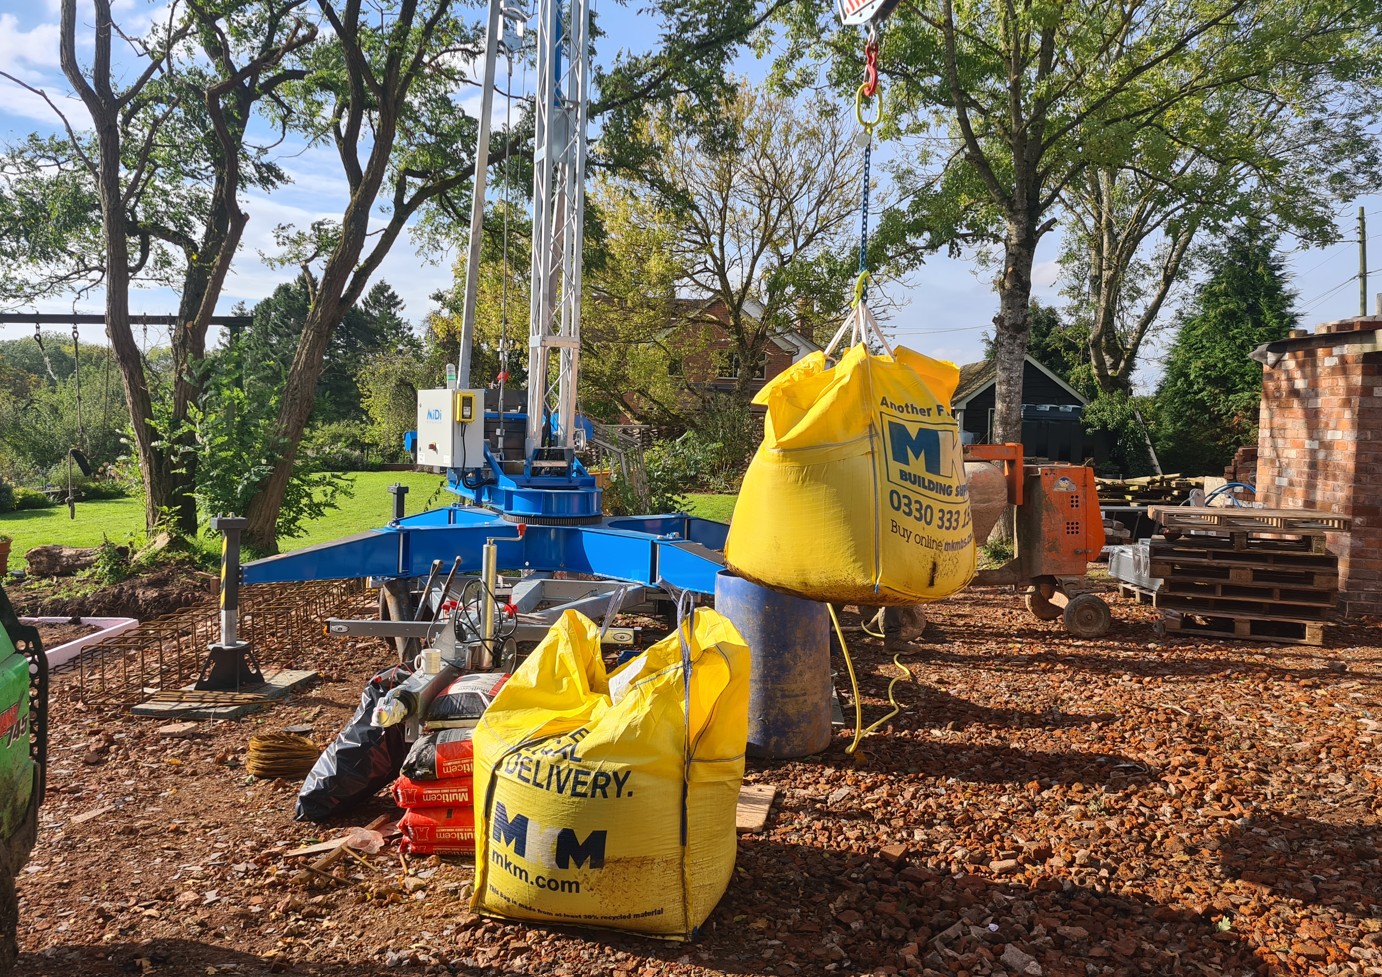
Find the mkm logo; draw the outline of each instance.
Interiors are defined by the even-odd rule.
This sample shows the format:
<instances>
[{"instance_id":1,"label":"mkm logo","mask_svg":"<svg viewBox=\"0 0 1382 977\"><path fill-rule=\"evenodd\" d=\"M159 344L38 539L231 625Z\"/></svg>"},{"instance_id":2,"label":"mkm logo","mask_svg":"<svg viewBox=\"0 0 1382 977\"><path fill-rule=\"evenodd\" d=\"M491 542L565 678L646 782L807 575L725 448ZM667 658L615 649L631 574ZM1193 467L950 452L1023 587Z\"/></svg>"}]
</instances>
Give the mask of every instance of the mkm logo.
<instances>
[{"instance_id":1,"label":"mkm logo","mask_svg":"<svg viewBox=\"0 0 1382 977\"><path fill-rule=\"evenodd\" d=\"M956 432L953 422L940 428L908 422L885 416L888 481L905 487L948 499L955 495L956 459L959 453Z\"/></svg>"},{"instance_id":2,"label":"mkm logo","mask_svg":"<svg viewBox=\"0 0 1382 977\"><path fill-rule=\"evenodd\" d=\"M491 839L498 845L507 844L516 856L546 867L559 869L582 868L588 864L591 869L604 868L607 830L593 830L584 841L580 840L574 829L544 826L524 815L510 816L503 803L495 803L491 829Z\"/></svg>"}]
</instances>

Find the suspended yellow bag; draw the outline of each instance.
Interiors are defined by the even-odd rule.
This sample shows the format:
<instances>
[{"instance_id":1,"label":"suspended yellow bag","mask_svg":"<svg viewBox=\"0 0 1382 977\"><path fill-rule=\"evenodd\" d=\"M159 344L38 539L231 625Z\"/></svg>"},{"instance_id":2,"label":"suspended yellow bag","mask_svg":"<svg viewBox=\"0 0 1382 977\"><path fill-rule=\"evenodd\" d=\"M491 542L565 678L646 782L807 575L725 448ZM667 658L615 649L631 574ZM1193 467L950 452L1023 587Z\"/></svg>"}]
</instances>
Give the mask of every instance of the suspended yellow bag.
<instances>
[{"instance_id":1,"label":"suspended yellow bag","mask_svg":"<svg viewBox=\"0 0 1382 977\"><path fill-rule=\"evenodd\" d=\"M716 905L732 876L736 851L736 807L743 774L747 730L749 651L731 622L711 610L696 610L677 631L607 676L601 656L598 627L580 613L568 610L492 701L474 734L477 852L473 909L513 919L616 928L667 938L690 938Z\"/></svg>"},{"instance_id":2,"label":"suspended yellow bag","mask_svg":"<svg viewBox=\"0 0 1382 977\"><path fill-rule=\"evenodd\" d=\"M832 368L823 353L811 354L768 383L754 400L767 408L764 439L744 478L725 548L726 562L736 573L758 584L813 600L874 605L909 604L940 599L966 586L975 572L975 549L958 426L949 404L959 379L957 367L902 347L883 355L870 354L864 341L871 335L887 347L865 305L857 304L853 323L858 340Z\"/></svg>"}]
</instances>

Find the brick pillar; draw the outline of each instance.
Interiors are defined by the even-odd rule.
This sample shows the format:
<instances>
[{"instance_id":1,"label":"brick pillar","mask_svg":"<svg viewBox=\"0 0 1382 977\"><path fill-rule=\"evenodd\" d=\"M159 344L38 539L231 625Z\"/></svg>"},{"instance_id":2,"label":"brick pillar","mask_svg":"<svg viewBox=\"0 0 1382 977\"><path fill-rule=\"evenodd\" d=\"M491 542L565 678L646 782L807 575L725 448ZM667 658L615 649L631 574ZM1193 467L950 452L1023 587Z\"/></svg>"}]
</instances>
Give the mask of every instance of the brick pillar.
<instances>
[{"instance_id":1,"label":"brick pillar","mask_svg":"<svg viewBox=\"0 0 1382 977\"><path fill-rule=\"evenodd\" d=\"M1257 498L1268 508L1311 508L1352 517L1352 533L1330 535L1328 548L1339 556L1340 589L1347 614L1382 614L1382 352L1378 348L1382 318L1374 316L1321 325L1315 332L1269 345L1268 350L1281 358L1265 369L1259 427Z\"/></svg>"}]
</instances>

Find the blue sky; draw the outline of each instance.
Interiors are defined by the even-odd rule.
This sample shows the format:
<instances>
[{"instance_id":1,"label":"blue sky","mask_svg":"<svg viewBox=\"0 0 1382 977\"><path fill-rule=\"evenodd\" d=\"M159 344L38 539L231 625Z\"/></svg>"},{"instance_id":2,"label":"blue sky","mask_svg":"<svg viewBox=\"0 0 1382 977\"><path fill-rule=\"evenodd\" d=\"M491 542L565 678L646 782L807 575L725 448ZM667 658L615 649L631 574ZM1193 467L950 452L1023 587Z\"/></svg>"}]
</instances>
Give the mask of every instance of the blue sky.
<instances>
[{"instance_id":1,"label":"blue sky","mask_svg":"<svg viewBox=\"0 0 1382 977\"><path fill-rule=\"evenodd\" d=\"M972 260L936 256L892 294L898 306L889 323L899 341L931 355L963 363L980 358L982 333L990 329L997 302L991 285L992 270ZM271 231L281 222L304 225L317 218L340 216L346 187L333 151L325 147L299 147L300 151L284 163L294 182L270 195L250 193L243 203L250 216L244 246L226 287L220 312L240 301L251 303L267 295L291 273L265 266L258 253L272 251ZM1382 197L1374 196L1340 208L1349 242L1327 249L1298 249L1292 241L1283 241L1304 326L1354 315L1358 309L1356 218L1358 202L1368 208L1371 269L1382 269ZM0 67L45 90L77 120L85 117L79 103L72 99L58 66L57 0L0 0ZM406 301L406 316L417 323L430 307L429 294L450 284L453 255L421 256L405 241L396 246L376 277L387 279ZM0 141L11 144L32 131L52 131L58 122L40 99L0 79ZM607 33L596 56L611 56L616 48L651 43L649 20L636 15L638 0L629 8L608 0L596 0ZM1059 304L1058 236L1051 234L1038 252L1033 295L1048 304ZM129 32L147 25L157 6L142 0L114 0L117 19ZM133 312L166 313L176 308L172 295L165 290L145 290L132 295ZM1140 386L1154 385L1157 372L1158 343L1145 355ZM765 68L746 55L736 67L750 79L762 78ZM473 113L478 111L479 93L473 90L457 98L462 107ZM0 326L0 338L15 338L32 327ZM83 300L77 311L100 312L100 295ZM73 306L70 300L53 302L36 311L67 312ZM102 341L101 327L87 327L84 340ZM1381 271L1373 276L1369 294L1382 292Z\"/></svg>"}]
</instances>

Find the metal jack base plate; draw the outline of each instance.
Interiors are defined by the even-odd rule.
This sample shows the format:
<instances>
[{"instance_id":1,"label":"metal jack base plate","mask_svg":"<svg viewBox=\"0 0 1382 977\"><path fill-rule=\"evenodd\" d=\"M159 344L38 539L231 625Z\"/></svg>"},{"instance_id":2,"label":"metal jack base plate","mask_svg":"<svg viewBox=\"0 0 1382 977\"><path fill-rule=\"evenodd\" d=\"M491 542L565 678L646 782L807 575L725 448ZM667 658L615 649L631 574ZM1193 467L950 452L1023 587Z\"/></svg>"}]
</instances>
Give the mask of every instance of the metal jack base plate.
<instances>
[{"instance_id":1,"label":"metal jack base plate","mask_svg":"<svg viewBox=\"0 0 1382 977\"><path fill-rule=\"evenodd\" d=\"M232 691L253 685L262 685L265 679L249 643L238 641L230 645L214 643L209 646L209 654L203 666L200 678L193 688L199 691Z\"/></svg>"}]
</instances>

